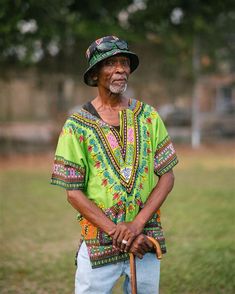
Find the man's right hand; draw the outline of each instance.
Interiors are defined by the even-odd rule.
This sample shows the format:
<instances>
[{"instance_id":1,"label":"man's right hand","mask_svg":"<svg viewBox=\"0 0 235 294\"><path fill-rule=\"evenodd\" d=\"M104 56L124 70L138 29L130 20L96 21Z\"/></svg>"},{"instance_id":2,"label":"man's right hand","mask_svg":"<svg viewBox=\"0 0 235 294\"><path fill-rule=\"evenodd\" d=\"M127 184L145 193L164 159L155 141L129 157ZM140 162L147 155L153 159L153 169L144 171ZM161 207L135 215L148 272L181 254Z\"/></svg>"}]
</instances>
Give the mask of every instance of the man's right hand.
<instances>
[{"instance_id":1,"label":"man's right hand","mask_svg":"<svg viewBox=\"0 0 235 294\"><path fill-rule=\"evenodd\" d=\"M144 255L152 250L154 246L150 240L148 239L146 235L142 234L136 237L136 238L133 242L129 251L130 252L137 256L138 258L142 259Z\"/></svg>"},{"instance_id":2,"label":"man's right hand","mask_svg":"<svg viewBox=\"0 0 235 294\"><path fill-rule=\"evenodd\" d=\"M122 251L129 252L130 247L132 243L136 238L142 232L143 228L134 221L130 222L122 222L117 224L115 229L114 229L108 233L112 237L113 241L113 245ZM122 242L125 241L124 243Z\"/></svg>"}]
</instances>

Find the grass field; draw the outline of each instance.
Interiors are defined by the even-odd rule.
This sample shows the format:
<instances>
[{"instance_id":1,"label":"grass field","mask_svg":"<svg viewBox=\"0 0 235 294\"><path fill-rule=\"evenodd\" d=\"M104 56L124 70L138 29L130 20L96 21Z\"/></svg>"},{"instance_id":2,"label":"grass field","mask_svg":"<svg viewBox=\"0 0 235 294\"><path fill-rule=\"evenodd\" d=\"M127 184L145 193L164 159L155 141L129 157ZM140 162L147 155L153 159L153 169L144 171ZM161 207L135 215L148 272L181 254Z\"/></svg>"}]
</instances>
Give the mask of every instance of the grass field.
<instances>
[{"instance_id":1,"label":"grass field","mask_svg":"<svg viewBox=\"0 0 235 294\"><path fill-rule=\"evenodd\" d=\"M235 191L235 148L224 146L227 148L205 148L195 152L188 149L178 148L180 163L175 170L176 178L175 188L162 209L162 221L166 233L168 253L164 257L161 267L161 294L172 294L235 293L235 232L234 228L235 218L234 213ZM37 157L27 156L23 158L14 157L1 159L0 163L1 227L1 270L0 293L49 294L66 294L73 293L74 265L74 257L79 237L79 229L76 219L76 213L68 204L63 190L49 185L49 181L52 156L46 155ZM121 293L121 287L119 281L113 293Z\"/></svg>"}]
</instances>

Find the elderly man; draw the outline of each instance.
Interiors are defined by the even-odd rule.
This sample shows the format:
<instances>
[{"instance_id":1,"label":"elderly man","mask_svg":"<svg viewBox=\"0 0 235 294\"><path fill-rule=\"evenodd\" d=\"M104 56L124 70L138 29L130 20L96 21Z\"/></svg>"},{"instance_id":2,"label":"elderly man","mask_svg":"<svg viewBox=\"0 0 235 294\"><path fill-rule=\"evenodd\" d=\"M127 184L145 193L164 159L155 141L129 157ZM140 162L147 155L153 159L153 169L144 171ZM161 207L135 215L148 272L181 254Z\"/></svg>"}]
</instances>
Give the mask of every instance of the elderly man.
<instances>
[{"instance_id":1,"label":"elderly man","mask_svg":"<svg viewBox=\"0 0 235 294\"><path fill-rule=\"evenodd\" d=\"M84 75L84 81L88 86L97 87L97 96L68 118L61 132L55 156L52 184L64 187L67 191L68 202L79 212L79 220L81 227L81 243L77 255L77 268L75 280L75 294L98 294L111 293L113 287L120 276L125 275L124 287L124 293L130 293L130 275L129 252L136 254L137 285L138 293L158 293L160 269L160 264L152 250L152 244L146 236L154 237L160 244L163 253L167 252L160 219L160 207L173 187L174 177L172 168L178 163L174 148L164 125L156 110L151 106L132 98L124 96L129 76L138 66L139 62L138 56L129 50L127 43L114 36L107 36L94 41L87 50L86 55L89 65Z\"/></svg>"}]
</instances>

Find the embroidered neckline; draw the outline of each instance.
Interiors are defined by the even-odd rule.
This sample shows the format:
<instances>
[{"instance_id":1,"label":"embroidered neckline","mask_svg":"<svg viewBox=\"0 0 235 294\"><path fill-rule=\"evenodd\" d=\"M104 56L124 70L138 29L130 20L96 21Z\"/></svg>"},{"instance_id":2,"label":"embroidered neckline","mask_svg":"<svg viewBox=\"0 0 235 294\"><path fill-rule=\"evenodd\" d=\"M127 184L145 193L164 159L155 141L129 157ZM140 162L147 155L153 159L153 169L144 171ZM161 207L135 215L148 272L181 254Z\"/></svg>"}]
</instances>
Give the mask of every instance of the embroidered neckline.
<instances>
[{"instance_id":1,"label":"embroidered neckline","mask_svg":"<svg viewBox=\"0 0 235 294\"><path fill-rule=\"evenodd\" d=\"M104 121L102 119L99 115L99 117L92 113L91 113L87 110L83 108L81 108L78 112L73 114L72 116L76 116L78 114L82 115L87 118L88 116L90 120L91 119L93 119L95 121L102 127L106 126L112 129L117 129L115 128L119 126L115 126L111 125ZM139 103L143 104L141 102L136 100L137 99L132 99L130 98L128 103L128 107L119 111L119 115L120 117L121 113L129 109L130 110L135 111L136 107L137 109L137 104Z\"/></svg>"}]
</instances>

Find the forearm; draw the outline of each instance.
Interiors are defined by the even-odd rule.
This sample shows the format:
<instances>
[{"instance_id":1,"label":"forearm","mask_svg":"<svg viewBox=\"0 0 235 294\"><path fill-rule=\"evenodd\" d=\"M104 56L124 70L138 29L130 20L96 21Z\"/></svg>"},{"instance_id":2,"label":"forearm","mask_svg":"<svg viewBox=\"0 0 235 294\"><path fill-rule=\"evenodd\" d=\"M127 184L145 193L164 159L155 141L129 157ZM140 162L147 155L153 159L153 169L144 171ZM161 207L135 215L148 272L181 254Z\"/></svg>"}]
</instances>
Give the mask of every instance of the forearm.
<instances>
[{"instance_id":1,"label":"forearm","mask_svg":"<svg viewBox=\"0 0 235 294\"><path fill-rule=\"evenodd\" d=\"M137 225L143 229L146 223L150 220L153 215L161 206L174 186L174 176L173 171L171 171L161 176L157 184L151 193L143 208L136 217L134 221Z\"/></svg>"},{"instance_id":2,"label":"forearm","mask_svg":"<svg viewBox=\"0 0 235 294\"><path fill-rule=\"evenodd\" d=\"M84 193L82 191L78 190L71 190L67 191L67 197L68 201L76 210L80 212L83 217L85 218L95 226L98 227L105 232L108 233L116 228L116 226L103 212L95 203L88 199Z\"/></svg>"}]
</instances>

